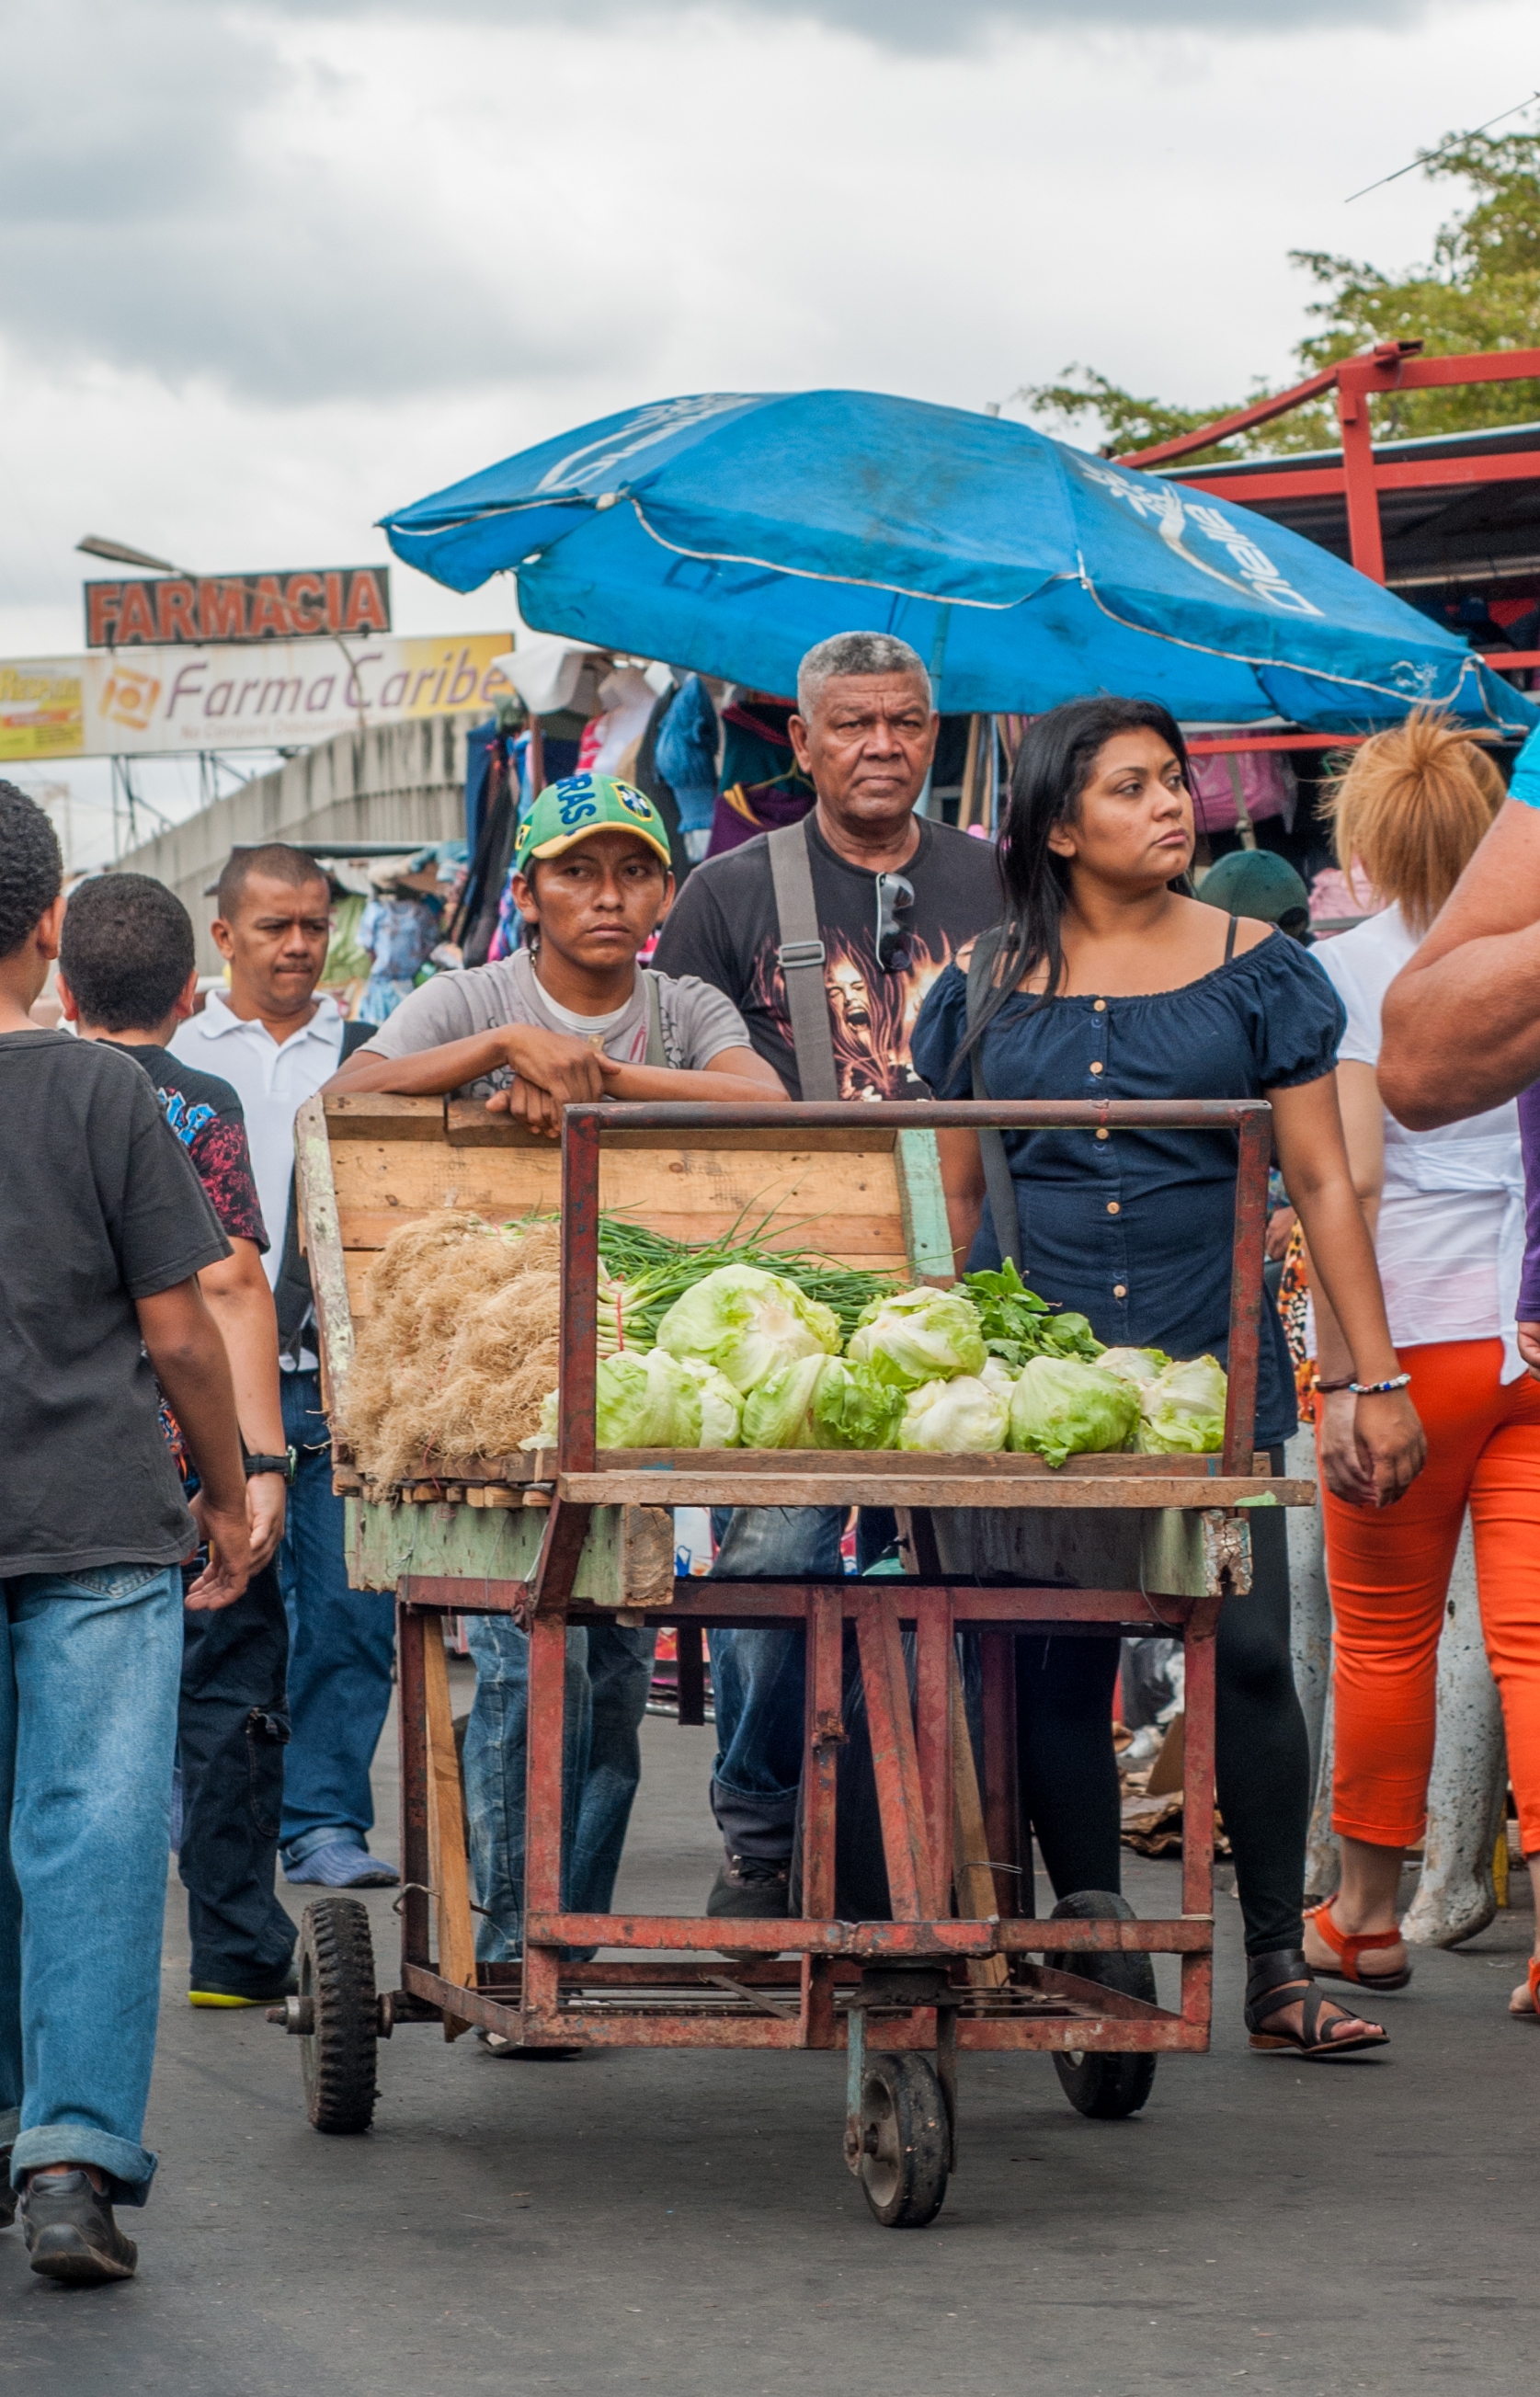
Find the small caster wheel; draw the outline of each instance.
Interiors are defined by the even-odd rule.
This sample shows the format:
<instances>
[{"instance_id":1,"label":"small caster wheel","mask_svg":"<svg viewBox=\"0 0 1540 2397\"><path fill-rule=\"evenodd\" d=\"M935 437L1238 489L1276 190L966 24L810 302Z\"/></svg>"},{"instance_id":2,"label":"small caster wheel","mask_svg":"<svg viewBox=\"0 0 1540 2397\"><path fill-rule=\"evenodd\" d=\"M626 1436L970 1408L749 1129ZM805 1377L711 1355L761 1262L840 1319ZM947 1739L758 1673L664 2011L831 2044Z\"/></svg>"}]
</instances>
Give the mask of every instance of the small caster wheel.
<instances>
[{"instance_id":1,"label":"small caster wheel","mask_svg":"<svg viewBox=\"0 0 1540 2397\"><path fill-rule=\"evenodd\" d=\"M870 2056L862 2082L860 2184L875 2218L885 2227L924 2227L934 2219L944 2199L948 2176L949 2134L944 2098L935 2072L922 2056L909 2052Z\"/></svg>"},{"instance_id":2,"label":"small caster wheel","mask_svg":"<svg viewBox=\"0 0 1540 2397\"><path fill-rule=\"evenodd\" d=\"M380 2019L370 1934L366 1908L358 1898L333 1893L313 1902L304 1910L298 1947L299 2005L311 2027L301 2038L301 2058L308 2118L315 2128L327 2134L358 2134L369 2129L376 2098L376 2049Z\"/></svg>"},{"instance_id":3,"label":"small caster wheel","mask_svg":"<svg viewBox=\"0 0 1540 2397\"><path fill-rule=\"evenodd\" d=\"M1072 2050L1053 2054L1054 2068L1072 2106L1088 2118L1105 2120L1126 2119L1143 2108L1151 2094L1158 2058L1152 2053L1096 2053ZM1152 2003L1158 1999L1153 1965L1147 1954L1134 1951L1104 1953L1078 1950L1044 1957L1051 1967L1098 1982L1118 1993ZM1053 1918L1134 1920L1133 1910L1119 1894L1087 1890L1065 1897L1053 1908Z\"/></svg>"}]
</instances>

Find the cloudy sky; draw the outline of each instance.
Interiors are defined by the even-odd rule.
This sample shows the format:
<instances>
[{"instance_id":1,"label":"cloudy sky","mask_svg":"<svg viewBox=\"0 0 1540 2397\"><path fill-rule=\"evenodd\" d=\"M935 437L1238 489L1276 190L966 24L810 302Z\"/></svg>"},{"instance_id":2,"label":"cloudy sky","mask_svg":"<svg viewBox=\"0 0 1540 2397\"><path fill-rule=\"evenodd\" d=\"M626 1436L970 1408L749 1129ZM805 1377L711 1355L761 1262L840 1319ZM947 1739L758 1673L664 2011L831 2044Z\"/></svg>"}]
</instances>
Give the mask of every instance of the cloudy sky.
<instances>
[{"instance_id":1,"label":"cloudy sky","mask_svg":"<svg viewBox=\"0 0 1540 2397\"><path fill-rule=\"evenodd\" d=\"M675 392L853 383L975 408L1085 360L1134 387L1197 403L1286 372L1309 296L1288 248L1349 249L1393 268L1423 256L1453 193L1413 176L1347 208L1346 195L1452 129L1481 122L1540 84L1532 7L1517 0L0 0L7 73L0 193L0 658L79 647L79 534L97 530L207 570L360 561L384 554L376 516L532 441L629 403ZM398 568L395 609L402 629L500 628L508 614L496 583L462 601Z\"/></svg>"}]
</instances>

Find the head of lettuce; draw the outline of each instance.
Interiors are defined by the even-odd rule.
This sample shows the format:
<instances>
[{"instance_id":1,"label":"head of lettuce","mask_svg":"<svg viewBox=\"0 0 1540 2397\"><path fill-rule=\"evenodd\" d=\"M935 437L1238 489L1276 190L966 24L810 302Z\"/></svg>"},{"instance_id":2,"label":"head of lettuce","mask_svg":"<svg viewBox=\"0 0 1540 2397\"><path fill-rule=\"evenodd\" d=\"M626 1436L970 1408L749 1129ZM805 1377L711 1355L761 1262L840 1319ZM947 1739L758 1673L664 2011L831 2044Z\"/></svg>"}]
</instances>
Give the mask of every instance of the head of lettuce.
<instances>
[{"instance_id":1,"label":"head of lettuce","mask_svg":"<svg viewBox=\"0 0 1540 2397\"><path fill-rule=\"evenodd\" d=\"M875 1301L847 1345L850 1359L867 1364L878 1379L901 1390L960 1373L977 1375L984 1366L985 1351L978 1313L967 1297L958 1292L923 1288Z\"/></svg>"},{"instance_id":2,"label":"head of lettuce","mask_svg":"<svg viewBox=\"0 0 1540 2397\"><path fill-rule=\"evenodd\" d=\"M808 1356L834 1355L840 1346L840 1328L834 1311L777 1274L749 1265L730 1265L708 1273L668 1309L658 1326L657 1346L676 1358L697 1357L716 1369L740 1393L747 1393L783 1366Z\"/></svg>"},{"instance_id":3,"label":"head of lettuce","mask_svg":"<svg viewBox=\"0 0 1540 2397\"><path fill-rule=\"evenodd\" d=\"M1113 1452L1129 1449L1139 1424L1140 1393L1134 1385L1077 1359L1040 1356L1027 1359L1011 1399L1009 1445L1014 1451L1039 1453L1052 1467L1062 1466L1070 1453Z\"/></svg>"}]
</instances>

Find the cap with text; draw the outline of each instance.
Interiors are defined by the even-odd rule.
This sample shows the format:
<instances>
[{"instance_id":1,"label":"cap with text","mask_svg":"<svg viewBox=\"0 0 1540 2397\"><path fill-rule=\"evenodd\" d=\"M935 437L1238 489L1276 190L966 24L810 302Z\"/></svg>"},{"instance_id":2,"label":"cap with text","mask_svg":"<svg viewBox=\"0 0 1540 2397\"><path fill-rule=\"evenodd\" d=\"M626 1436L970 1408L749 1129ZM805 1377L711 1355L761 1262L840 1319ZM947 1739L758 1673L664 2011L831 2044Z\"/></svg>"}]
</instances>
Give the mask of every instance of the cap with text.
<instances>
[{"instance_id":1,"label":"cap with text","mask_svg":"<svg viewBox=\"0 0 1540 2397\"><path fill-rule=\"evenodd\" d=\"M537 797L518 833L514 860L516 871L526 872L531 860L549 860L597 833L618 829L632 832L655 850L666 867L672 863L667 831L658 810L638 788L613 776L580 771L545 787Z\"/></svg>"}]
</instances>

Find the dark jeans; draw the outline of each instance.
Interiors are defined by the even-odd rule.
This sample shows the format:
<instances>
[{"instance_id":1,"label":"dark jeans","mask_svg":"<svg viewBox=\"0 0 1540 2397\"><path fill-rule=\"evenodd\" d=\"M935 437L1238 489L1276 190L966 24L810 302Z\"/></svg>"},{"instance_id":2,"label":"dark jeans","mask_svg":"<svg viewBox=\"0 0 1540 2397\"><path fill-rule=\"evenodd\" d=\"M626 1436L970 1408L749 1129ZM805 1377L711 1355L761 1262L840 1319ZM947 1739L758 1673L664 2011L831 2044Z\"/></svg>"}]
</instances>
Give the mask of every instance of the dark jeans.
<instances>
[{"instance_id":1,"label":"dark jeans","mask_svg":"<svg viewBox=\"0 0 1540 2397\"><path fill-rule=\"evenodd\" d=\"M639 1731L650 1684L656 1632L604 1622L569 1627L566 1645L563 1791L563 1904L573 1912L608 1912L640 1774ZM479 1905L475 1954L484 1962L513 1961L521 1954L526 1845L529 1636L505 1614L470 1616L467 1640L476 1666L476 1688L466 1731L463 1763L472 1875Z\"/></svg>"},{"instance_id":2,"label":"dark jeans","mask_svg":"<svg viewBox=\"0 0 1540 2397\"><path fill-rule=\"evenodd\" d=\"M298 1372L281 1374L284 1431L299 1453L297 1475L289 1493L286 1531L277 1561L289 1627L288 1696L292 1735L286 1761L281 1835L285 1865L292 1868L317 1847L338 1838L361 1848L373 1823L369 1770L391 1699L395 1610L389 1594L350 1588L346 1574L343 1500L333 1493L328 1433L321 1409L318 1373Z\"/></svg>"},{"instance_id":3,"label":"dark jeans","mask_svg":"<svg viewBox=\"0 0 1540 2397\"><path fill-rule=\"evenodd\" d=\"M253 1576L241 1599L223 1611L185 1613L178 1729L183 1824L178 1866L189 1895L192 1989L233 1995L263 1995L280 1987L288 1970L297 1934L274 1888L283 1797L285 1748L289 1736L286 1693L288 1623L276 1569L271 1564Z\"/></svg>"},{"instance_id":4,"label":"dark jeans","mask_svg":"<svg viewBox=\"0 0 1540 2397\"><path fill-rule=\"evenodd\" d=\"M711 1803L728 1852L775 1864L790 1859L804 1749L805 1638L799 1629L716 1628L708 1634L718 1744L711 1788ZM840 1544L845 1509L766 1507L717 1511L713 1520L719 1546L711 1573L723 1578L831 1578L843 1574ZM857 1569L864 1572L895 1537L896 1526L891 1509L862 1509L857 1520Z\"/></svg>"},{"instance_id":5,"label":"dark jeans","mask_svg":"<svg viewBox=\"0 0 1540 2397\"><path fill-rule=\"evenodd\" d=\"M1220 1616L1216 1654L1216 1795L1233 1854L1249 1955L1301 1945L1305 1849L1310 1801L1308 1739L1292 1677L1290 1650L1290 1590L1285 1513L1279 1508L1251 1511L1253 1589L1226 1600ZM1119 1652L1116 1641L1066 1637L1017 1640L1018 1738L1024 1828L1030 1822L1056 1895L1080 1888L1118 1889L1120 1859L1118 1791L1111 1733L1111 1704Z\"/></svg>"}]
</instances>

